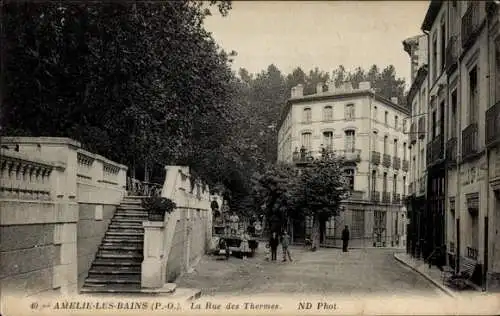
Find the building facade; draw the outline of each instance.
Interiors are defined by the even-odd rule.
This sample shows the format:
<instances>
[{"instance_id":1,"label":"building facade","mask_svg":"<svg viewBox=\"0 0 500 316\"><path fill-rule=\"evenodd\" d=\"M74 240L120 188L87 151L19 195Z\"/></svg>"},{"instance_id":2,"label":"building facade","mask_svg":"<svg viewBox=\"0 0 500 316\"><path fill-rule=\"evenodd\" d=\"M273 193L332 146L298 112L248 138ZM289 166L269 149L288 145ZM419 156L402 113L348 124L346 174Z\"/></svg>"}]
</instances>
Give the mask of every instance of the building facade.
<instances>
[{"instance_id":1,"label":"building facade","mask_svg":"<svg viewBox=\"0 0 500 316\"><path fill-rule=\"evenodd\" d=\"M500 110L498 110L500 72L499 59L499 42L498 5L493 1L431 1L422 26L428 42L428 57L426 115L427 124L425 136L421 136L426 142L426 211L420 217L425 227L419 231L420 236L408 238L418 239L422 249L412 252L430 262L449 265L457 271L462 271L462 262L474 261L475 269L470 281L489 289L498 288L500 267L500 238L498 234L500 226L500 205L497 201L496 172L498 121ZM414 117L413 122L420 120Z\"/></svg>"},{"instance_id":2,"label":"building facade","mask_svg":"<svg viewBox=\"0 0 500 316\"><path fill-rule=\"evenodd\" d=\"M398 104L396 99L388 100L374 93L369 82L362 82L357 90L347 83L339 88L332 83L328 83L328 91L323 91L323 85L319 83L316 94L304 96L302 85L293 88L291 98L287 103L278 127L278 160L285 163L306 164L312 160L319 159L327 152L344 157L345 162L344 171L350 182L352 192L351 198L343 203L343 212L337 217L323 223L320 228L323 242L336 243L340 237L341 228L348 224L351 232L351 245L356 246L405 246L406 213L401 199L407 194L408 160L408 136L403 133L408 112L406 108ZM293 229L295 238L305 238L310 232L312 224L307 220L306 223L297 223Z\"/></svg>"}]
</instances>

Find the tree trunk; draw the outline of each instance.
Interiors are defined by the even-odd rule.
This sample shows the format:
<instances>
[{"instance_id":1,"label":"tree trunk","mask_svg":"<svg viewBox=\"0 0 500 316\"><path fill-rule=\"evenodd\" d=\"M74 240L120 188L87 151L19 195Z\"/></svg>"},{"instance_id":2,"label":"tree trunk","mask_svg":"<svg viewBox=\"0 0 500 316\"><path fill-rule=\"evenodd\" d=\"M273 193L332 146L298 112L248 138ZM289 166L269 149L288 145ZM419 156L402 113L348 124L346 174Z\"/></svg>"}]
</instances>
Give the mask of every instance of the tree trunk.
<instances>
[{"instance_id":1,"label":"tree trunk","mask_svg":"<svg viewBox=\"0 0 500 316\"><path fill-rule=\"evenodd\" d=\"M316 215L313 215L313 223L311 237L311 250L314 251L318 250L320 247L320 220L318 214L314 214Z\"/></svg>"}]
</instances>

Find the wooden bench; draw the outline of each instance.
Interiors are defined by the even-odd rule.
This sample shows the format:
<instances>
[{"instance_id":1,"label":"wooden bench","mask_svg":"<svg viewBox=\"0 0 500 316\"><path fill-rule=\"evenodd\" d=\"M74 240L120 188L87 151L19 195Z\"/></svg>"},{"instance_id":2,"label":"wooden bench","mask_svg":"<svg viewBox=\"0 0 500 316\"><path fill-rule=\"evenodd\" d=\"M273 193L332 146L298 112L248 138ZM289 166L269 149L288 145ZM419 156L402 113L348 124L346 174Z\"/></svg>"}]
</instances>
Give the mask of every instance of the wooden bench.
<instances>
[{"instance_id":1,"label":"wooden bench","mask_svg":"<svg viewBox=\"0 0 500 316\"><path fill-rule=\"evenodd\" d=\"M477 264L475 260L465 257L460 257L459 273L452 272L450 277L446 278L446 283L452 287L459 290L463 290L472 287L468 284L472 283L470 281L475 271Z\"/></svg>"}]
</instances>

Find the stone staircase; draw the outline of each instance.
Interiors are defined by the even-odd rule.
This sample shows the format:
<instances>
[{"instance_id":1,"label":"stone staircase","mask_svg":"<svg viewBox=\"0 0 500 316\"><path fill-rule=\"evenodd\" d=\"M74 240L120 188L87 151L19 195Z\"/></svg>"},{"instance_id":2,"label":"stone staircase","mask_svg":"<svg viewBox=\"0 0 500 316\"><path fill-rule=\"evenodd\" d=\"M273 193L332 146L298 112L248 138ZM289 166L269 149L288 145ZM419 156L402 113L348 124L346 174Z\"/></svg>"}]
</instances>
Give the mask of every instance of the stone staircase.
<instances>
[{"instance_id":1,"label":"stone staircase","mask_svg":"<svg viewBox=\"0 0 500 316\"><path fill-rule=\"evenodd\" d=\"M126 196L117 209L110 223L90 269L87 277L81 290L84 293L108 293L141 292L141 264L143 260L143 252L144 230L142 226L142 222L148 219L147 211L142 208L140 200L144 197L134 196Z\"/></svg>"}]
</instances>

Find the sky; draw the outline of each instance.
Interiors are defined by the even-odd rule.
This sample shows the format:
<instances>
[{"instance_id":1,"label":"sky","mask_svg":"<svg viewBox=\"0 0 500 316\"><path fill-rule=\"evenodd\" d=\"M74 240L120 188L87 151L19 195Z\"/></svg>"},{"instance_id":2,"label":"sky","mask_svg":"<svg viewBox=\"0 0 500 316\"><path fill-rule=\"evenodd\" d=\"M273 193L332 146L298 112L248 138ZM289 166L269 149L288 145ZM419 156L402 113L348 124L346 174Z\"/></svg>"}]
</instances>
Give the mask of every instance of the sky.
<instances>
[{"instance_id":1,"label":"sky","mask_svg":"<svg viewBox=\"0 0 500 316\"><path fill-rule=\"evenodd\" d=\"M341 64L347 69L353 69L359 66L367 69L373 64L383 67L391 64L395 66L398 77L403 77L408 84L410 76L410 60L408 55L403 49L402 40L422 33L420 29L430 1L282 1L233 1L232 8L228 16L222 17L217 10L212 10L213 15L205 20L205 26L222 48L228 51L235 50L238 54L233 63L234 70L244 67L252 73L257 73L273 63L286 74L299 65L305 72L318 66L321 70L331 71Z\"/></svg>"}]
</instances>

